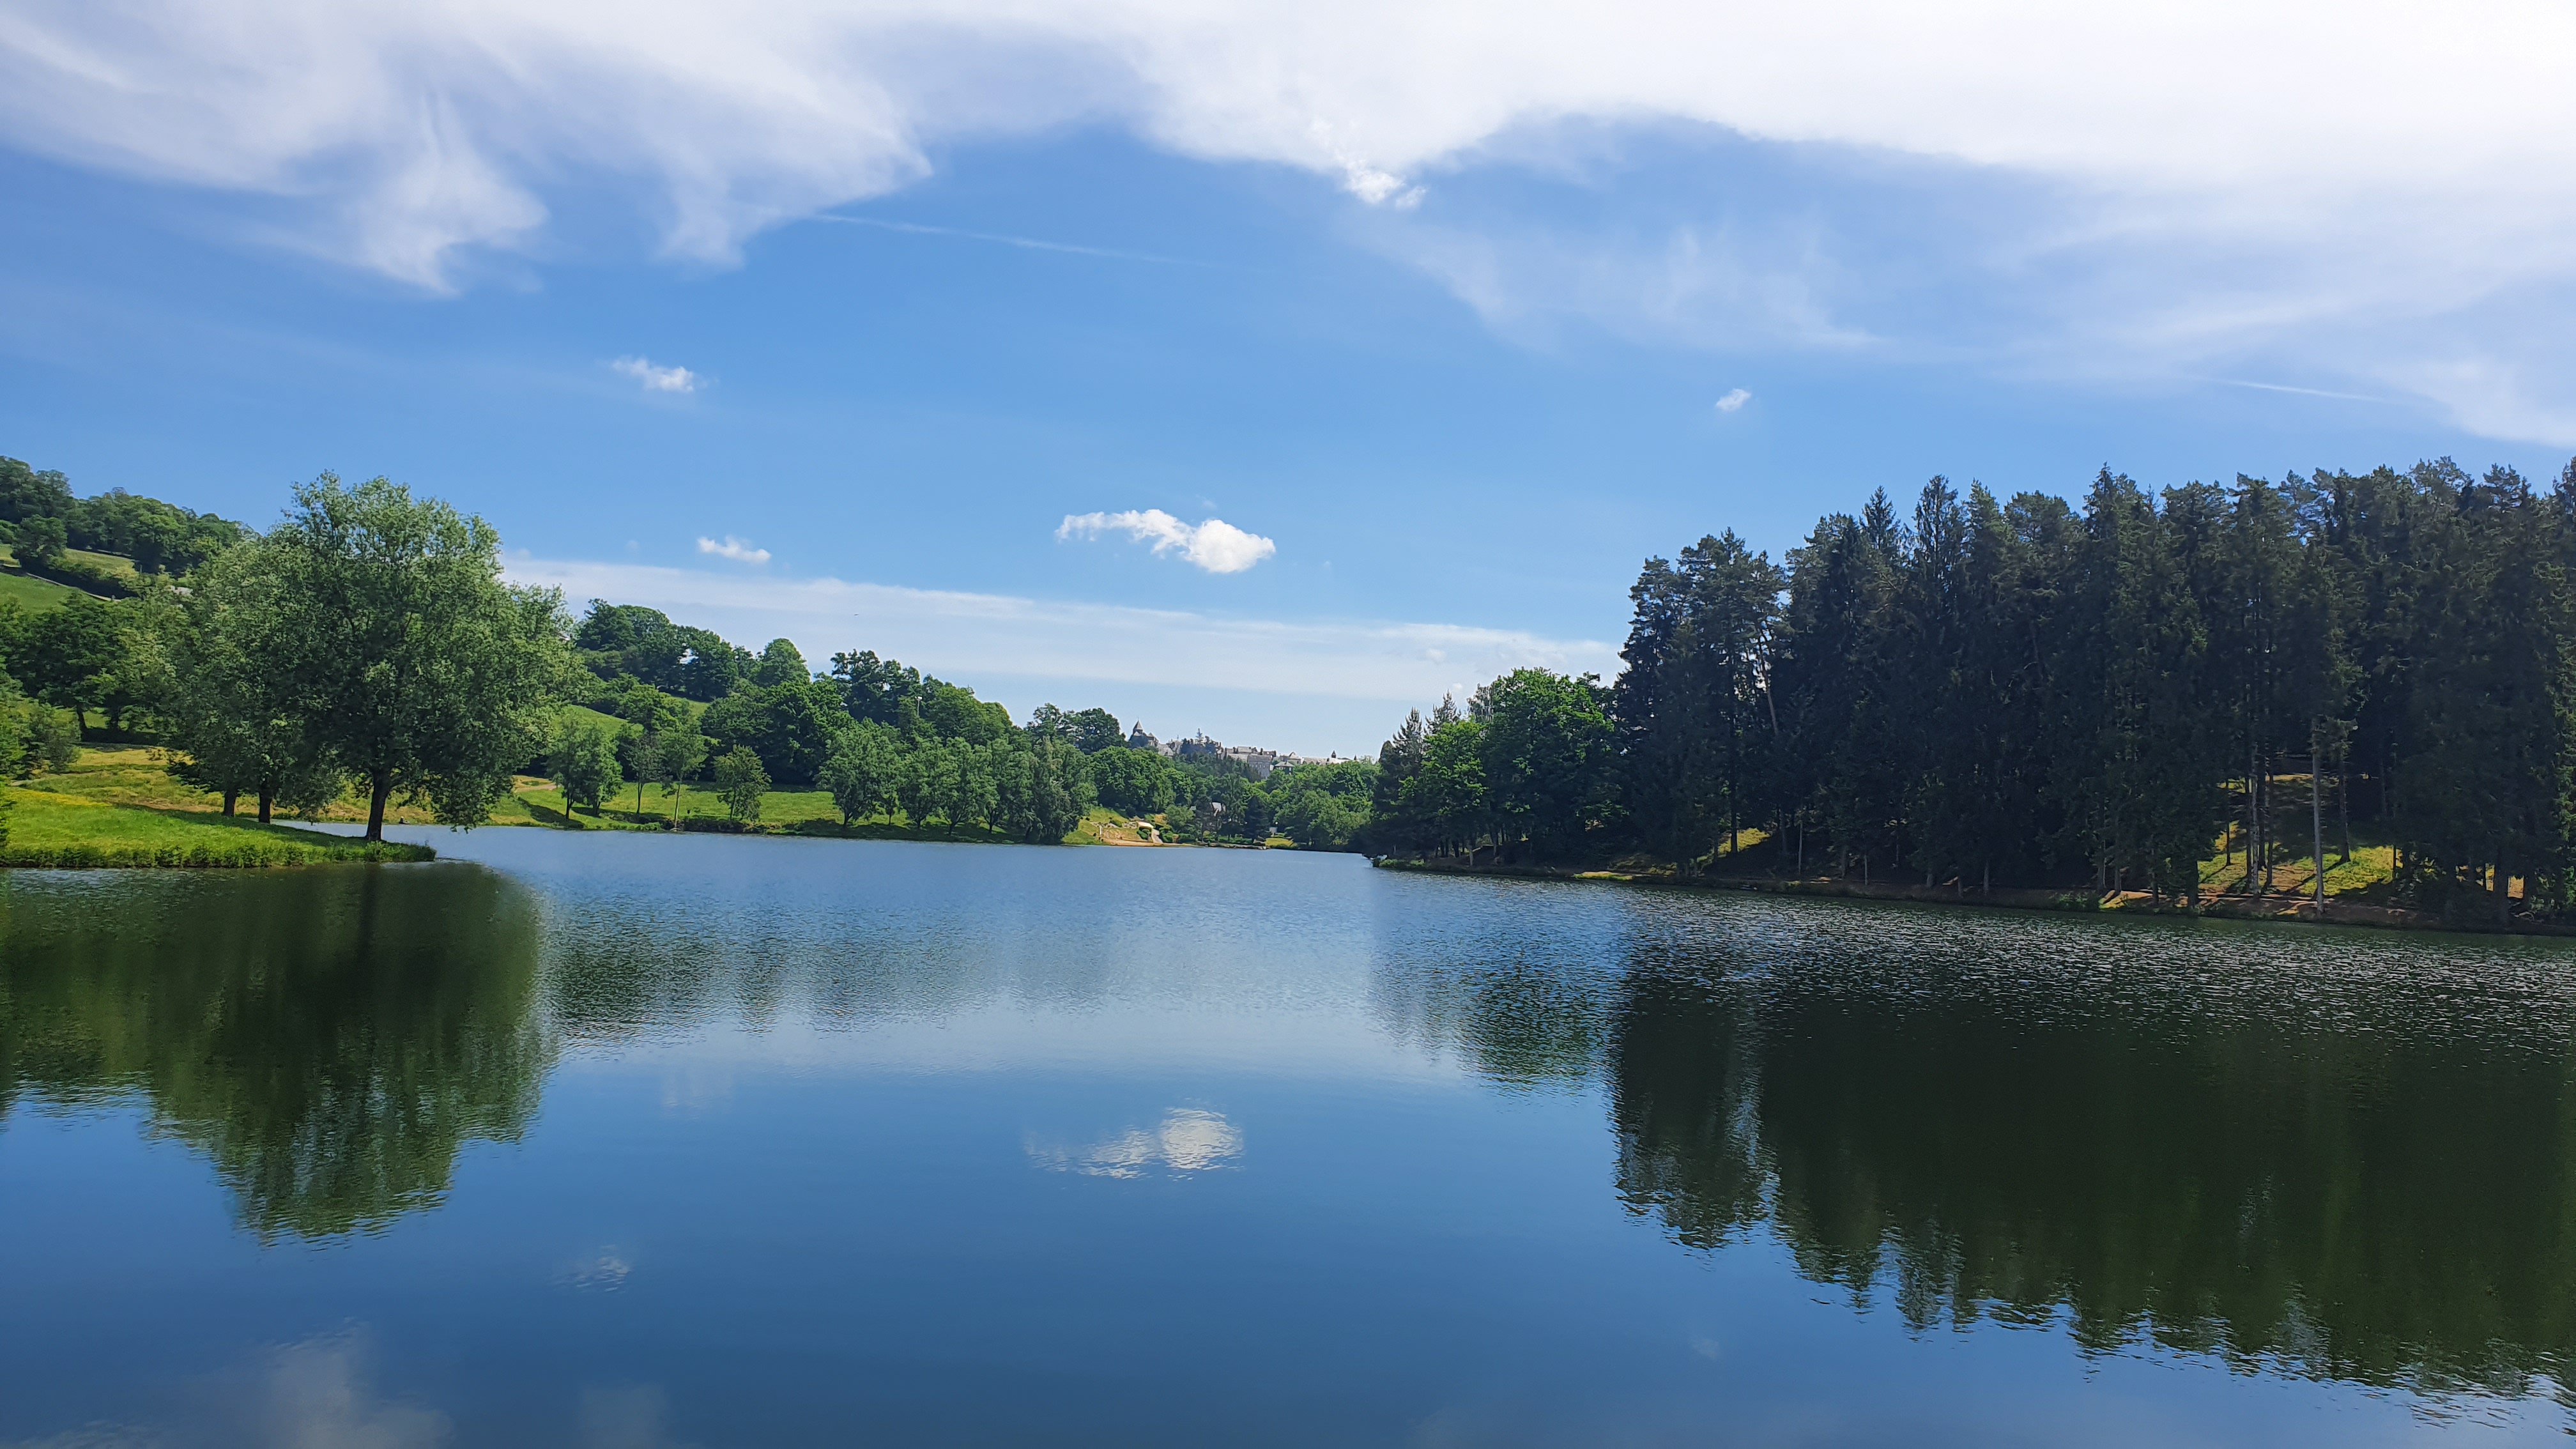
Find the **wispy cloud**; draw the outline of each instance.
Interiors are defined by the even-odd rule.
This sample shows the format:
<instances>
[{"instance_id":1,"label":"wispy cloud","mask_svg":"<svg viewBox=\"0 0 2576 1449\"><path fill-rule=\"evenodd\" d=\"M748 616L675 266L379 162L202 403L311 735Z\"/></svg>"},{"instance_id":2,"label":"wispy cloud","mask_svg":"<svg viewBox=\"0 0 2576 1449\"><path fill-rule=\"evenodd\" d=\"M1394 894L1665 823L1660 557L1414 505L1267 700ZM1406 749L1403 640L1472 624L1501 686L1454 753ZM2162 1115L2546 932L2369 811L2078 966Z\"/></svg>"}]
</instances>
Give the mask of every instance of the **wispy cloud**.
<instances>
[{"instance_id":1,"label":"wispy cloud","mask_svg":"<svg viewBox=\"0 0 2576 1449\"><path fill-rule=\"evenodd\" d=\"M657 366L641 355L618 358L609 364L613 370L636 381L648 392L686 394L696 391L703 380L700 375L680 366Z\"/></svg>"},{"instance_id":2,"label":"wispy cloud","mask_svg":"<svg viewBox=\"0 0 2576 1449\"><path fill-rule=\"evenodd\" d=\"M1177 550L1186 561L1214 574L1243 572L1276 553L1276 542L1213 518L1192 526L1159 509L1067 515L1055 534L1058 539L1095 538L1104 533L1122 532L1137 540L1150 542L1156 555Z\"/></svg>"},{"instance_id":3,"label":"wispy cloud","mask_svg":"<svg viewBox=\"0 0 2576 1449\"><path fill-rule=\"evenodd\" d=\"M1714 407L1717 412L1724 414L1730 414L1739 410L1751 400L1752 394L1746 389L1737 387L1715 401Z\"/></svg>"},{"instance_id":4,"label":"wispy cloud","mask_svg":"<svg viewBox=\"0 0 2576 1449\"><path fill-rule=\"evenodd\" d=\"M721 542L702 536L696 541L699 553L757 565L766 565L773 557L768 550L754 547L747 541L728 534Z\"/></svg>"},{"instance_id":5,"label":"wispy cloud","mask_svg":"<svg viewBox=\"0 0 2576 1449\"><path fill-rule=\"evenodd\" d=\"M1436 701L1443 691L1533 664L1569 672L1615 672L1615 645L1469 625L1341 619L1277 620L977 593L923 590L871 583L515 556L506 562L512 582L561 587L572 600L595 598L660 607L741 639L790 637L813 659L864 646L930 667L951 678L991 675L1068 679L1416 704Z\"/></svg>"},{"instance_id":6,"label":"wispy cloud","mask_svg":"<svg viewBox=\"0 0 2576 1449\"><path fill-rule=\"evenodd\" d=\"M2388 399L2361 394L2308 387L2238 379L2215 379L2227 386L2276 393L2360 402L2386 402Z\"/></svg>"},{"instance_id":7,"label":"wispy cloud","mask_svg":"<svg viewBox=\"0 0 2576 1449\"><path fill-rule=\"evenodd\" d=\"M904 234L953 238L1039 251L1153 264L1223 269L1223 263L1144 252L1060 242L1036 238L874 218L825 213L814 217L815 221L875 229Z\"/></svg>"},{"instance_id":8,"label":"wispy cloud","mask_svg":"<svg viewBox=\"0 0 2576 1449\"><path fill-rule=\"evenodd\" d=\"M2576 188L2576 103L2556 81L2576 17L2510 0L2466 0L2446 8L2437 43L2403 11L2357 13L2327 0L2284 0L2253 16L2221 0L2180 0L2149 12L2006 0L1966 17L1897 0L1678 7L1647 0L1505 6L1462 28L1426 6L1191 7L1119 0L1069 11L987 0L942 5L710 7L673 0L507 7L453 0L384 7L28 0L0 31L0 106L15 144L82 163L250 194L315 197L355 233L351 259L414 277L436 276L445 249L521 239L548 215L539 191L614 177L646 178L676 254L727 259L759 229L904 185L929 172L925 140L1040 133L1073 120L1111 115L1182 155L1302 166L1381 206L1420 195L1405 176L1470 155L1513 129L1554 118L1690 122L1789 144L1829 143L2013 169L2114 193L2185 192L2247 201L2246 218L2361 197L2395 216L2433 193L2563 213ZM2121 66L2090 64L2116 46Z\"/></svg>"}]
</instances>

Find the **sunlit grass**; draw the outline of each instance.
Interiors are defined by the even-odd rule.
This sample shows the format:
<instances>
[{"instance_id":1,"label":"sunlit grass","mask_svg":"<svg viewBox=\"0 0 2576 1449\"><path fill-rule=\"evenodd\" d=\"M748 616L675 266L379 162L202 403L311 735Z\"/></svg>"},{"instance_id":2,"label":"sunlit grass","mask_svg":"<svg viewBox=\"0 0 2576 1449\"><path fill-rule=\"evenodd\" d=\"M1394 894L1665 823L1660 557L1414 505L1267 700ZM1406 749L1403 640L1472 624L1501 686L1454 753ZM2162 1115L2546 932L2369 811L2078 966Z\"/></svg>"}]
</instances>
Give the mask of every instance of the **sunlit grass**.
<instances>
[{"instance_id":1,"label":"sunlit grass","mask_svg":"<svg viewBox=\"0 0 2576 1449\"><path fill-rule=\"evenodd\" d=\"M212 814L122 805L19 785L9 787L8 839L0 851L0 864L31 867L170 866L209 867L271 867L353 860L427 860L435 854L426 847L388 844L372 846L332 836Z\"/></svg>"},{"instance_id":2,"label":"sunlit grass","mask_svg":"<svg viewBox=\"0 0 2576 1449\"><path fill-rule=\"evenodd\" d=\"M14 600L24 609L32 613L54 609L83 592L70 586L13 570L0 573L0 599Z\"/></svg>"}]
</instances>

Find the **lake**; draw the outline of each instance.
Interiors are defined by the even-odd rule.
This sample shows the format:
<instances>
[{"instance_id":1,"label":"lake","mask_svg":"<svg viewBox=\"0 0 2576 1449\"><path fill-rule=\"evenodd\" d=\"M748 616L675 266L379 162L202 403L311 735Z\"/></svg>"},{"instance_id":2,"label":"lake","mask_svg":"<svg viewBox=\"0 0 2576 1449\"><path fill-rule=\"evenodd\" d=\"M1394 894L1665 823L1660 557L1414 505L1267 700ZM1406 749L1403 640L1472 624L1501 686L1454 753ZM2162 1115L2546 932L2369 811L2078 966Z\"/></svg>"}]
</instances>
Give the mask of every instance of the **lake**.
<instances>
[{"instance_id":1,"label":"lake","mask_svg":"<svg viewBox=\"0 0 2576 1449\"><path fill-rule=\"evenodd\" d=\"M2576 1335L2576 949L2552 943L1961 910L1378 872L1354 857L1209 850L1042 849L490 830L410 833L449 857L433 866L229 873L17 873L6 882L0 975L0 1445L1174 1445L2191 1444L2563 1442L2576 1410L2562 1382Z\"/></svg>"}]
</instances>

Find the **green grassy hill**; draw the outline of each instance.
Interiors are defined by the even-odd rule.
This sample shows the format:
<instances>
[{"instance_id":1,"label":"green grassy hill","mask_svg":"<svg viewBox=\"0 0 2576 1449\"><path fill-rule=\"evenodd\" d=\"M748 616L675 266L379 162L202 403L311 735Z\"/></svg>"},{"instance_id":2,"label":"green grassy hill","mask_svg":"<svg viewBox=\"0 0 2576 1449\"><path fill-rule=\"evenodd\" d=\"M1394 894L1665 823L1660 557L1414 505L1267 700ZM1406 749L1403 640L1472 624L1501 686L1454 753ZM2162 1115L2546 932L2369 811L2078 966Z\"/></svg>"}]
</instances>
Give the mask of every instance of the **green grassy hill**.
<instances>
[{"instance_id":1,"label":"green grassy hill","mask_svg":"<svg viewBox=\"0 0 2576 1449\"><path fill-rule=\"evenodd\" d=\"M35 613L51 609L84 592L72 586L26 573L19 565L13 546L0 544L0 599L14 599L25 609ZM121 556L67 548L65 556L91 565L119 578L133 580L139 576L131 560Z\"/></svg>"},{"instance_id":2,"label":"green grassy hill","mask_svg":"<svg viewBox=\"0 0 2576 1449\"><path fill-rule=\"evenodd\" d=\"M32 612L40 612L56 608L81 592L66 585L39 578L12 569L0 572L0 599L15 600L22 608Z\"/></svg>"},{"instance_id":3,"label":"green grassy hill","mask_svg":"<svg viewBox=\"0 0 2576 1449\"><path fill-rule=\"evenodd\" d=\"M428 847L389 844L372 847L338 837L218 815L119 805L19 786L8 786L7 844L0 846L0 865L31 867L169 866L192 867L275 867L339 861L419 861L435 855Z\"/></svg>"}]
</instances>

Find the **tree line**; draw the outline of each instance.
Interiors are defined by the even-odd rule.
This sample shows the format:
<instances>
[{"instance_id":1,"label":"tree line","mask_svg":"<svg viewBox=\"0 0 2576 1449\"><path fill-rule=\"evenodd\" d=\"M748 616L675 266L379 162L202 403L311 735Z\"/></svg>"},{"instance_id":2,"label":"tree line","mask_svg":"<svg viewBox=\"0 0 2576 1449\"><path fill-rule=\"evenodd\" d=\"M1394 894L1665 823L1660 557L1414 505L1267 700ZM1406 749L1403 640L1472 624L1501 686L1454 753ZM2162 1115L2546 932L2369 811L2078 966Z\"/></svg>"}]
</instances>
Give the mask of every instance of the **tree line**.
<instances>
[{"instance_id":1,"label":"tree line","mask_svg":"<svg viewBox=\"0 0 2576 1449\"><path fill-rule=\"evenodd\" d=\"M450 824L480 823L522 774L553 779L571 802L599 810L627 786L709 789L735 822L756 821L771 790L828 791L846 823L888 814L1040 843L1062 840L1095 804L1161 821L1166 838L1260 843L1285 828L1302 844L1345 849L1366 821L1370 766L1291 770L1258 782L1240 762L1132 749L1109 711L1040 706L1023 725L1001 705L872 651L842 651L816 672L788 639L756 653L648 608L597 601L575 622L558 594L503 583L497 534L485 523L380 478L351 488L330 474L295 490L287 516L266 534L118 493L77 500L62 476L0 459L0 512L13 512L25 557L28 520L77 520L83 544L131 544L132 537L100 532L141 502L201 528L195 545L139 556L128 598L79 593L39 613L0 600L0 772L67 768L95 718L104 737L165 746L174 776L221 796L223 812L311 814L355 791L377 840L392 804L415 802Z\"/></svg>"},{"instance_id":2,"label":"tree line","mask_svg":"<svg viewBox=\"0 0 2576 1449\"><path fill-rule=\"evenodd\" d=\"M578 802L596 807L628 782L686 786L702 764L735 820L757 819L760 795L773 788L828 791L845 824L898 811L912 823L992 830L1032 843L1061 840L1095 803L1134 818L1157 817L1167 839L1257 843L1284 829L1301 845L1342 850L1365 823L1370 766L1301 767L1275 773L1266 785L1238 760L1176 757L1127 745L1122 723L1106 709L1040 705L1022 725L1001 705L873 651L836 652L827 671L812 671L792 640L775 639L757 654L648 608L595 601L571 637L578 655L597 681L589 706L619 722L569 725L550 769Z\"/></svg>"},{"instance_id":3,"label":"tree line","mask_svg":"<svg viewBox=\"0 0 2576 1449\"><path fill-rule=\"evenodd\" d=\"M2546 490L2504 467L2473 478L2447 459L2414 466L2148 489L2105 468L2078 501L1929 482L1905 514L1881 490L1856 514L1830 514L1779 565L1728 530L1642 567L1616 682L1523 669L1400 731L1382 748L1369 849L1538 860L1642 850L1702 870L1758 831L1781 869L1981 888L2086 883L2198 903L2203 860L2224 851L2242 889L2270 891L2277 863L2332 847L2349 857L2357 830L2394 846L2400 892L2420 905L2459 914L2563 909L2575 860L2569 783L2576 777L2576 594L2576 462Z\"/></svg>"},{"instance_id":4,"label":"tree line","mask_svg":"<svg viewBox=\"0 0 2576 1449\"><path fill-rule=\"evenodd\" d=\"M98 593L124 595L133 590L117 573L66 556L73 549L125 556L140 574L182 575L240 539L247 530L238 523L118 489L84 499L74 496L66 475L56 470L36 470L22 460L0 456L0 543L8 543L26 571Z\"/></svg>"}]
</instances>

